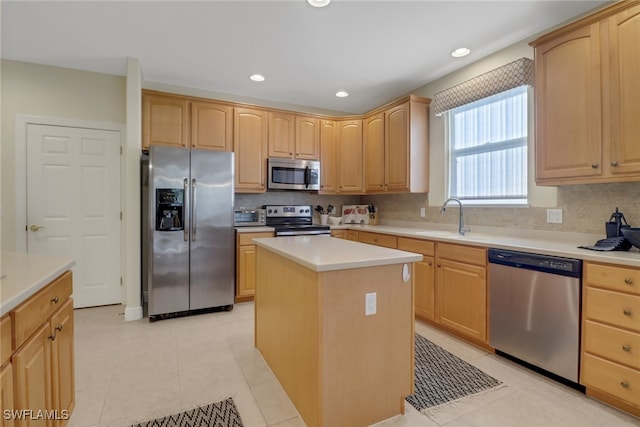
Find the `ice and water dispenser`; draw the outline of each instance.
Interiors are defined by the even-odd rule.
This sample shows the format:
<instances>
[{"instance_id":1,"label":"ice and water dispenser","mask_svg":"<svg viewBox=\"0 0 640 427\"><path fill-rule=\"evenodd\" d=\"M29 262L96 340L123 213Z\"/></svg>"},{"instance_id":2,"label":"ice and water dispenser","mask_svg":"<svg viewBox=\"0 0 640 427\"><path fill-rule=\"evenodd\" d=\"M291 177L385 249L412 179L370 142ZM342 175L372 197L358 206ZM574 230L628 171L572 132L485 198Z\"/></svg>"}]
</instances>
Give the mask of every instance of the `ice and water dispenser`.
<instances>
[{"instance_id":1,"label":"ice and water dispenser","mask_svg":"<svg viewBox=\"0 0 640 427\"><path fill-rule=\"evenodd\" d=\"M155 229L158 231L178 231L184 229L184 190L179 188L171 189L156 189L156 222Z\"/></svg>"}]
</instances>

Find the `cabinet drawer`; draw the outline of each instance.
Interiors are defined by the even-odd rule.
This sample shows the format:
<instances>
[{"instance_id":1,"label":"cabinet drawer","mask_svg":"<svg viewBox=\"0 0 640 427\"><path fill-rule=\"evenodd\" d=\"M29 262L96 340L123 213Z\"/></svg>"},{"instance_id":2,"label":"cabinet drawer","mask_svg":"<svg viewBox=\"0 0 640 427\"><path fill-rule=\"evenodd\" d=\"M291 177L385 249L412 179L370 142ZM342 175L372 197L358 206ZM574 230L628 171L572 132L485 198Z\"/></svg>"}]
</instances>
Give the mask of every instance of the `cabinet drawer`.
<instances>
[{"instance_id":1,"label":"cabinet drawer","mask_svg":"<svg viewBox=\"0 0 640 427\"><path fill-rule=\"evenodd\" d=\"M424 255L434 256L435 246L434 242L419 239L415 239L400 237L398 237L398 249L416 253L420 253Z\"/></svg>"},{"instance_id":2,"label":"cabinet drawer","mask_svg":"<svg viewBox=\"0 0 640 427\"><path fill-rule=\"evenodd\" d=\"M264 238L273 237L273 233L271 232L260 232L258 233L238 233L238 244L241 245L253 245L252 239L257 238Z\"/></svg>"},{"instance_id":3,"label":"cabinet drawer","mask_svg":"<svg viewBox=\"0 0 640 427\"><path fill-rule=\"evenodd\" d=\"M640 297L611 291L587 287L585 313L586 319L595 320L635 331L640 332Z\"/></svg>"},{"instance_id":4,"label":"cabinet drawer","mask_svg":"<svg viewBox=\"0 0 640 427\"><path fill-rule=\"evenodd\" d=\"M487 249L468 246L448 244L444 243L437 243L437 256L440 258L445 258L460 262L474 264L482 266L486 266L487 261L486 250Z\"/></svg>"},{"instance_id":5,"label":"cabinet drawer","mask_svg":"<svg viewBox=\"0 0 640 427\"><path fill-rule=\"evenodd\" d=\"M11 356L12 350L12 346L11 342L12 336L12 324L10 315L5 315L0 321L0 366L4 365L5 362L8 361Z\"/></svg>"},{"instance_id":6,"label":"cabinet drawer","mask_svg":"<svg viewBox=\"0 0 640 427\"><path fill-rule=\"evenodd\" d=\"M14 349L16 349L21 345L69 298L72 292L72 276L71 271L67 271L60 276L12 312L12 319L14 323Z\"/></svg>"},{"instance_id":7,"label":"cabinet drawer","mask_svg":"<svg viewBox=\"0 0 640 427\"><path fill-rule=\"evenodd\" d=\"M365 232L360 231L358 236L359 242L392 248L397 248L397 240L396 236L375 233Z\"/></svg>"},{"instance_id":8,"label":"cabinet drawer","mask_svg":"<svg viewBox=\"0 0 640 427\"><path fill-rule=\"evenodd\" d=\"M598 389L617 397L637 406L640 401L640 372L588 354L584 354L583 360L582 381L584 385Z\"/></svg>"},{"instance_id":9,"label":"cabinet drawer","mask_svg":"<svg viewBox=\"0 0 640 427\"><path fill-rule=\"evenodd\" d=\"M585 284L593 286L640 295L640 270L636 269L589 263L585 263Z\"/></svg>"},{"instance_id":10,"label":"cabinet drawer","mask_svg":"<svg viewBox=\"0 0 640 427\"><path fill-rule=\"evenodd\" d=\"M584 346L584 351L600 356L636 369L640 370L640 334L631 332L589 321L585 321Z\"/></svg>"}]
</instances>

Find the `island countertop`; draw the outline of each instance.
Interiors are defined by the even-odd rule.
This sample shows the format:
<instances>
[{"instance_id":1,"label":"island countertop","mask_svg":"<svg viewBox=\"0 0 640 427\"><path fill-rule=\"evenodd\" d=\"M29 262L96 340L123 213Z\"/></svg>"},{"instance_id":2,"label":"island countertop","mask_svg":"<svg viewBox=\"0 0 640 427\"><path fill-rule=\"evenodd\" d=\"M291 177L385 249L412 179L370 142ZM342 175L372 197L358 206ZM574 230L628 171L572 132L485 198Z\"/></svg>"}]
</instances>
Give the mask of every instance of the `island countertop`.
<instances>
[{"instance_id":1,"label":"island countertop","mask_svg":"<svg viewBox=\"0 0 640 427\"><path fill-rule=\"evenodd\" d=\"M45 286L75 264L74 258L2 251L1 264L2 269L0 283L0 316L4 315L36 293Z\"/></svg>"},{"instance_id":2,"label":"island countertop","mask_svg":"<svg viewBox=\"0 0 640 427\"><path fill-rule=\"evenodd\" d=\"M295 236L291 237L257 238L252 241L258 246L268 249L282 256L317 272L351 269L386 265L417 262L423 259L422 255L410 252L359 243L346 240L316 236Z\"/></svg>"}]
</instances>

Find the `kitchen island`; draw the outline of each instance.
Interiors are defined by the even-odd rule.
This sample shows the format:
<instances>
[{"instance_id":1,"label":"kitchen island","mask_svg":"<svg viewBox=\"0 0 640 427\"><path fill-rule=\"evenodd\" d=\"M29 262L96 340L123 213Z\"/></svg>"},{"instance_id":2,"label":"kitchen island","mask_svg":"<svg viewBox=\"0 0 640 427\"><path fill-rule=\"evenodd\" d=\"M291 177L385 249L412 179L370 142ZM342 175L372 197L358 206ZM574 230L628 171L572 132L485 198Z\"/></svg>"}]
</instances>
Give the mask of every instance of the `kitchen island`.
<instances>
[{"instance_id":1,"label":"kitchen island","mask_svg":"<svg viewBox=\"0 0 640 427\"><path fill-rule=\"evenodd\" d=\"M413 308L412 263L422 260L422 255L327 237L300 236L254 239L257 246L257 279L255 303L255 343L304 420L307 426L367 426L402 413L404 409L404 397L413 393L414 312Z\"/></svg>"}]
</instances>

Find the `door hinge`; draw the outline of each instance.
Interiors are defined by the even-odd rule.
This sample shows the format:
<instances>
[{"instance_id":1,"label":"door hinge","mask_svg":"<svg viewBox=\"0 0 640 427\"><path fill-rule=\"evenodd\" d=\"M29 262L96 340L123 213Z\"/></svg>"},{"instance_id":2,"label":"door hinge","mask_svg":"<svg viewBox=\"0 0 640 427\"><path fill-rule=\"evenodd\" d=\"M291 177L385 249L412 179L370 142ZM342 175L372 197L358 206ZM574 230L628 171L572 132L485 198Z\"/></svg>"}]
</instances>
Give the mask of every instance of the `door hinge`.
<instances>
[{"instance_id":1,"label":"door hinge","mask_svg":"<svg viewBox=\"0 0 640 427\"><path fill-rule=\"evenodd\" d=\"M120 211L120 218L121 222L123 218L123 213L124 212Z\"/></svg>"},{"instance_id":2,"label":"door hinge","mask_svg":"<svg viewBox=\"0 0 640 427\"><path fill-rule=\"evenodd\" d=\"M123 283L123 277L120 277L120 284L122 287Z\"/></svg>"},{"instance_id":3,"label":"door hinge","mask_svg":"<svg viewBox=\"0 0 640 427\"><path fill-rule=\"evenodd\" d=\"M120 146L120 155L124 154L123 153L123 148L124 147Z\"/></svg>"}]
</instances>

